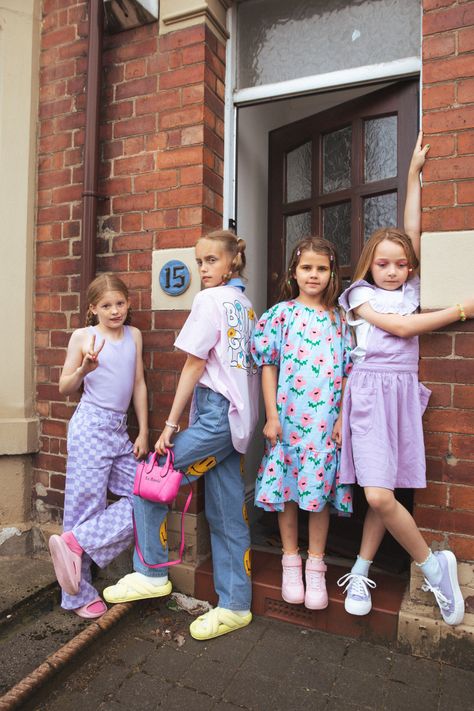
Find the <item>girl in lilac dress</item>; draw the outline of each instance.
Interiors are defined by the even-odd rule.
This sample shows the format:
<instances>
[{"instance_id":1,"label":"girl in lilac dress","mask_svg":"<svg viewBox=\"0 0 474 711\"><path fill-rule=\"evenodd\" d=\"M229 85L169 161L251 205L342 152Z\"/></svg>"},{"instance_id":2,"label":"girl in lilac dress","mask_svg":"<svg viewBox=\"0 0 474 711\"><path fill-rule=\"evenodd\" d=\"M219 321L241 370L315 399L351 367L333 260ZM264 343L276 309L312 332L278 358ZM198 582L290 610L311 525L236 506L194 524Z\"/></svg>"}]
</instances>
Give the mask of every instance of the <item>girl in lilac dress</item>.
<instances>
[{"instance_id":1,"label":"girl in lilac dress","mask_svg":"<svg viewBox=\"0 0 474 711\"><path fill-rule=\"evenodd\" d=\"M418 381L418 335L474 316L474 298L437 312L416 314L419 304L419 278L417 274L421 223L420 196L420 174L429 145L421 148L422 136L420 132L409 169L405 215L406 234L394 228L382 229L373 234L364 247L354 277L354 282L340 297L339 302L347 312L348 323L355 328L357 345L352 354L354 365L344 396L340 482L358 484L363 487L369 507L365 520L360 553L351 571L337 582L346 591L345 608L352 615L366 615L372 608L370 590L377 585L368 577L369 567L387 529L398 542L413 558L425 575L424 590L433 592L444 620L451 625L460 624L464 614L464 601L458 584L456 558L451 551L431 552L410 513L394 496L394 488L421 488L426 486L422 417L431 392Z\"/></svg>"},{"instance_id":2,"label":"girl in lilac dress","mask_svg":"<svg viewBox=\"0 0 474 711\"><path fill-rule=\"evenodd\" d=\"M283 569L282 596L289 603L304 603L310 609L323 609L329 604L325 582L326 566L323 559L328 529L330 505L339 513L349 515L352 510L351 486L339 484L339 450L341 435L340 403L341 396L350 367L351 333L336 303L340 282L337 254L330 242L314 237L301 240L293 250L286 279L281 294L282 301L263 314L254 332L252 350L255 361L262 369L262 384L266 413L266 422L263 432L266 438L264 458L258 471L255 498L256 505L268 511L277 511L283 549L282 565ZM302 578L302 560L298 550L298 507L309 512L309 547L306 568L306 594Z\"/></svg>"}]
</instances>

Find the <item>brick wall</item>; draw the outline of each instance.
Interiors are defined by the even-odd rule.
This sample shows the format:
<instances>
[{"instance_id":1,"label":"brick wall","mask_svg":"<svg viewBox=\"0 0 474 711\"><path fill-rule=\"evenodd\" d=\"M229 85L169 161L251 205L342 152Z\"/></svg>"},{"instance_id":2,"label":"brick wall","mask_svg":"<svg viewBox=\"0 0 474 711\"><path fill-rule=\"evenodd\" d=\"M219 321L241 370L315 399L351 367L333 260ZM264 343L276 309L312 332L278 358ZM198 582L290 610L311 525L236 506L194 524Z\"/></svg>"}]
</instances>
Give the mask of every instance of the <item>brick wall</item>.
<instances>
[{"instance_id":1,"label":"brick wall","mask_svg":"<svg viewBox=\"0 0 474 711\"><path fill-rule=\"evenodd\" d=\"M423 231L473 230L474 223L474 1L460 2L452 0L423 0L423 127L425 139L431 146L427 163L423 172ZM463 560L474 560L474 366L474 325L472 321L465 324L458 323L440 332L427 335L421 339L421 376L433 393L425 419L425 434L427 455L428 489L417 492L415 516L429 543L439 541L448 546Z\"/></svg>"},{"instance_id":2,"label":"brick wall","mask_svg":"<svg viewBox=\"0 0 474 711\"><path fill-rule=\"evenodd\" d=\"M132 291L133 323L143 330L145 350L144 354L150 406L150 442L154 441L172 400L183 356L173 350L173 341L184 320L185 313L151 311L151 264L153 248L192 246L203 231L222 224L224 47L203 24L159 37L156 23L105 38L102 103L99 192L106 198L99 203L99 231L97 245L97 270L118 272ZM87 39L87 3L80 0L45 0L43 4L43 27L41 43L41 86L39 116L36 294L35 303L37 406L41 419L41 452L36 458L35 478L36 516L41 522L62 520L67 423L74 409L74 397L66 400L59 395L57 385L71 331L78 326L80 260Z\"/></svg>"}]
</instances>

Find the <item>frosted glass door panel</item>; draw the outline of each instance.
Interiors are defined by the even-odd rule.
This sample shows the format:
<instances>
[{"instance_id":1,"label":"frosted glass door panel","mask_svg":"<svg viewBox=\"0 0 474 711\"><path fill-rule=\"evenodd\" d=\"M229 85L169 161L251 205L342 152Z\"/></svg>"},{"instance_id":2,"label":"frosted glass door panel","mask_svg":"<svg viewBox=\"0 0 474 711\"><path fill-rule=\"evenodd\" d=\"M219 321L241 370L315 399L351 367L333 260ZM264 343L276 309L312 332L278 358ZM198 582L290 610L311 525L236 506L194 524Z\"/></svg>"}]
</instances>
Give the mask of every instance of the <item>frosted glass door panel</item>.
<instances>
[{"instance_id":1,"label":"frosted glass door panel","mask_svg":"<svg viewBox=\"0 0 474 711\"><path fill-rule=\"evenodd\" d=\"M329 193L348 188L351 186L351 174L352 130L350 126L324 136L322 141L323 153L323 193Z\"/></svg>"},{"instance_id":2,"label":"frosted glass door panel","mask_svg":"<svg viewBox=\"0 0 474 711\"><path fill-rule=\"evenodd\" d=\"M419 0L329 0L249 0L238 5L238 58L237 85L239 89L356 67L390 61L407 57L420 56L420 29L421 7Z\"/></svg>"},{"instance_id":3,"label":"frosted glass door panel","mask_svg":"<svg viewBox=\"0 0 474 711\"><path fill-rule=\"evenodd\" d=\"M372 182L397 176L397 116L390 116L365 121L365 154L364 158L365 182Z\"/></svg>"},{"instance_id":4,"label":"frosted glass door panel","mask_svg":"<svg viewBox=\"0 0 474 711\"><path fill-rule=\"evenodd\" d=\"M286 160L286 177L287 183L286 198L287 202L292 202L311 198L312 180L312 168L311 164L312 156L312 149L311 142L307 142L294 150L287 153Z\"/></svg>"},{"instance_id":5,"label":"frosted glass door panel","mask_svg":"<svg viewBox=\"0 0 474 711\"><path fill-rule=\"evenodd\" d=\"M299 240L310 235L311 233L311 212L306 212L286 217L285 223L286 225L286 266L288 266L289 258L294 247Z\"/></svg>"},{"instance_id":6,"label":"frosted glass door panel","mask_svg":"<svg viewBox=\"0 0 474 711\"><path fill-rule=\"evenodd\" d=\"M397 193L389 193L382 195L366 198L364 201L364 240L366 241L371 235L375 231L383 227L393 227L397 225Z\"/></svg>"},{"instance_id":7,"label":"frosted glass door panel","mask_svg":"<svg viewBox=\"0 0 474 711\"><path fill-rule=\"evenodd\" d=\"M341 266L345 266L350 265L351 257L351 202L347 202L340 204L323 208L323 236L335 246L339 256L339 262Z\"/></svg>"}]
</instances>

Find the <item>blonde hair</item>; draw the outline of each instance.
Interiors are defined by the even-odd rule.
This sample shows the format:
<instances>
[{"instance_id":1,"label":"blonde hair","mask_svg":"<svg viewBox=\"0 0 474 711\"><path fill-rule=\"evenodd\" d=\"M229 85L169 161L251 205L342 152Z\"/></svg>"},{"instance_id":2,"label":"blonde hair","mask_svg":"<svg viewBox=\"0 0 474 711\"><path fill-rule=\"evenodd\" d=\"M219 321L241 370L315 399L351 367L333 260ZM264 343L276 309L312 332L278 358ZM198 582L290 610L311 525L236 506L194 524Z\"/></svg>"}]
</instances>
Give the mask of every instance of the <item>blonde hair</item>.
<instances>
[{"instance_id":1,"label":"blonde hair","mask_svg":"<svg viewBox=\"0 0 474 711\"><path fill-rule=\"evenodd\" d=\"M239 237L229 230L215 230L199 238L198 242L203 239L218 242L221 244L224 250L231 258L231 263L229 272L223 276L223 281L226 282L230 280L233 274L237 273L239 277L243 277L243 273L246 265L246 258L245 254L246 244L245 240Z\"/></svg>"},{"instance_id":2,"label":"blonde hair","mask_svg":"<svg viewBox=\"0 0 474 711\"><path fill-rule=\"evenodd\" d=\"M333 245L328 240L315 236L309 236L300 240L295 246L290 257L287 273L281 281L278 301L284 301L296 298L299 294L299 288L295 276L295 272L302 255L305 251L311 251L327 257L330 264L331 276L327 286L321 296L322 302L326 309L332 309L337 307L337 299L340 293L341 287L341 283L338 254Z\"/></svg>"},{"instance_id":3,"label":"blonde hair","mask_svg":"<svg viewBox=\"0 0 474 711\"><path fill-rule=\"evenodd\" d=\"M373 278L370 270L373 261L376 248L382 242L386 240L393 242L401 246L404 251L409 264L410 269L415 270L419 265L419 261L415 254L411 240L404 232L396 228L388 227L390 228L382 228L373 233L365 244L358 261L352 281L365 280L373 284Z\"/></svg>"},{"instance_id":4,"label":"blonde hair","mask_svg":"<svg viewBox=\"0 0 474 711\"><path fill-rule=\"evenodd\" d=\"M95 307L107 291L116 291L122 294L128 302L129 298L129 292L127 287L123 281L113 273L106 273L98 276L90 283L87 292L86 299L88 306L86 317L86 326L95 325L98 323L98 317L91 311L91 306ZM131 308L130 306L124 323L128 325L131 321Z\"/></svg>"}]
</instances>

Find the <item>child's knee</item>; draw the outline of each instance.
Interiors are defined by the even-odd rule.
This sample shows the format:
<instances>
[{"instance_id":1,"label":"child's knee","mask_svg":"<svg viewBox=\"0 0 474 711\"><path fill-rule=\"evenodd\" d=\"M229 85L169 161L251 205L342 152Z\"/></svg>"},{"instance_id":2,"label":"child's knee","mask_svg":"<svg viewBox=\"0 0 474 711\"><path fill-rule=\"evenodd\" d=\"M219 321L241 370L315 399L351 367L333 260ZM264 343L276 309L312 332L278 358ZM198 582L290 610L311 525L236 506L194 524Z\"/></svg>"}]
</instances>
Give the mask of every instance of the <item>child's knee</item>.
<instances>
[{"instance_id":1,"label":"child's knee","mask_svg":"<svg viewBox=\"0 0 474 711\"><path fill-rule=\"evenodd\" d=\"M365 489L365 494L367 502L371 509L380 514L386 513L393 505L395 501L393 491L386 489L369 487Z\"/></svg>"}]
</instances>

